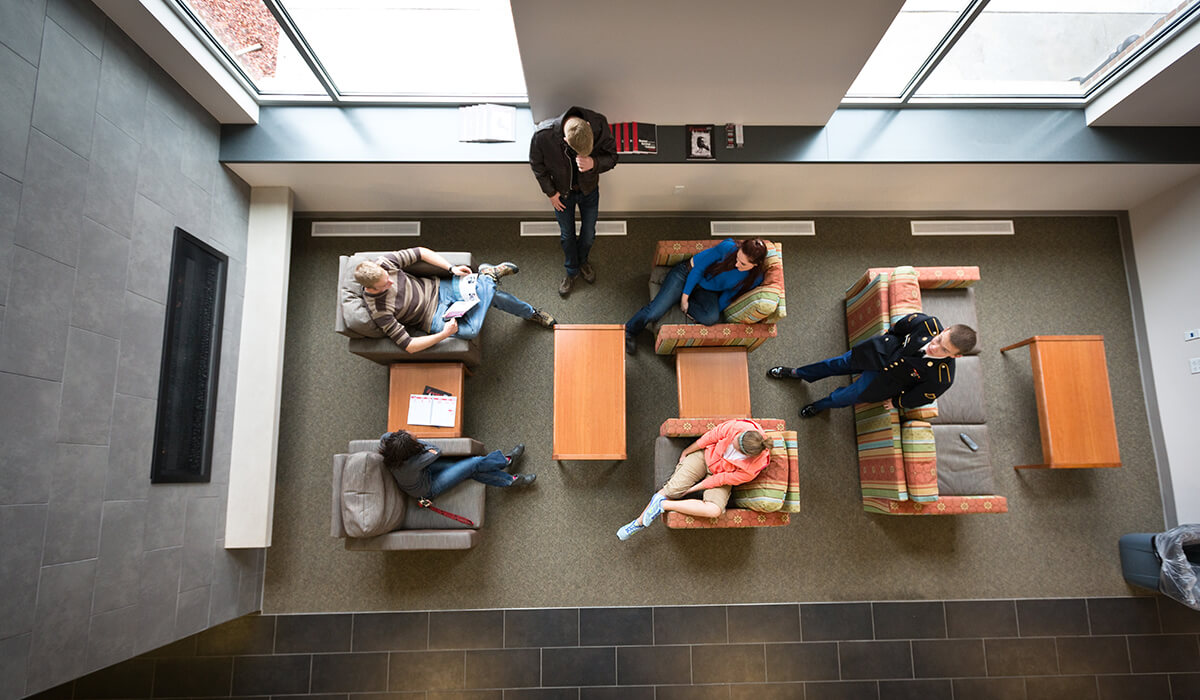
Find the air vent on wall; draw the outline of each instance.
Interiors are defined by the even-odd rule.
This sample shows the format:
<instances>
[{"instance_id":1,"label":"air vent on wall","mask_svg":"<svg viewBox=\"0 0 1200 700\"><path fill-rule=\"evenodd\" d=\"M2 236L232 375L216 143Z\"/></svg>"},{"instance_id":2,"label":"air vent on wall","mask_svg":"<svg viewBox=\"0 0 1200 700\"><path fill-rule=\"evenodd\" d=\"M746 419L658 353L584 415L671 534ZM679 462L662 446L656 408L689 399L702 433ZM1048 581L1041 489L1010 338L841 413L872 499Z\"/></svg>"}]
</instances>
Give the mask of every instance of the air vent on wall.
<instances>
[{"instance_id":1,"label":"air vent on wall","mask_svg":"<svg viewBox=\"0 0 1200 700\"><path fill-rule=\"evenodd\" d=\"M780 236L815 236L815 223L811 221L714 221L710 223L711 235L715 237L763 237L770 238Z\"/></svg>"},{"instance_id":2,"label":"air vent on wall","mask_svg":"<svg viewBox=\"0 0 1200 700\"><path fill-rule=\"evenodd\" d=\"M311 236L316 237L373 236L382 236L391 237L396 236L411 237L420 236L420 221L317 221L312 224Z\"/></svg>"},{"instance_id":3,"label":"air vent on wall","mask_svg":"<svg viewBox=\"0 0 1200 700\"><path fill-rule=\"evenodd\" d=\"M559 236L559 228L557 222L529 221L523 221L520 225L520 236ZM596 227L596 236L626 236L626 221L598 221ZM581 222L576 221L576 233L580 230Z\"/></svg>"},{"instance_id":4,"label":"air vent on wall","mask_svg":"<svg viewBox=\"0 0 1200 700\"><path fill-rule=\"evenodd\" d=\"M911 222L911 231L913 236L976 235L1014 235L1013 221L1009 220L915 221Z\"/></svg>"}]
</instances>

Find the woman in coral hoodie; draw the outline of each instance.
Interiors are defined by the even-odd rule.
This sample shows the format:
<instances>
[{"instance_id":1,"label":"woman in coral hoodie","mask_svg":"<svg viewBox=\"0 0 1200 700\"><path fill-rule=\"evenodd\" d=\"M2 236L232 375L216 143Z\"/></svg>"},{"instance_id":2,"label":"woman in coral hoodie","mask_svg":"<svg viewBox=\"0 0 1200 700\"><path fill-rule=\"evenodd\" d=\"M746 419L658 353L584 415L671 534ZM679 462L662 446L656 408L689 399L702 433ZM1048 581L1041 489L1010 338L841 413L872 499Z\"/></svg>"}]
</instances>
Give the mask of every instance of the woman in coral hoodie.
<instances>
[{"instance_id":1,"label":"woman in coral hoodie","mask_svg":"<svg viewBox=\"0 0 1200 700\"><path fill-rule=\"evenodd\" d=\"M655 493L639 517L619 529L616 536L625 541L635 532L648 526L665 511L674 511L699 517L716 518L723 513L730 497L732 486L748 482L755 478L769 463L770 455L762 427L754 421L747 419L733 419L718 425L684 449L673 474L661 490ZM684 497L702 490L702 501Z\"/></svg>"}]
</instances>

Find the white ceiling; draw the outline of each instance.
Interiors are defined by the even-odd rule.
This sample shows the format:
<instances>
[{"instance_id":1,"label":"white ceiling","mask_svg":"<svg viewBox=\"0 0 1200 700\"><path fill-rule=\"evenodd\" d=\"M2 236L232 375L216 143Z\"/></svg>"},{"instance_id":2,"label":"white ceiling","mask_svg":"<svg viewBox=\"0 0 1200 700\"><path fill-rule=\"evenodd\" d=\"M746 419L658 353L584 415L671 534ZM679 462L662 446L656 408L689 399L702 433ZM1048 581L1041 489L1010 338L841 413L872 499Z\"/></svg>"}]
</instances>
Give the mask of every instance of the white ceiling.
<instances>
[{"instance_id":1,"label":"white ceiling","mask_svg":"<svg viewBox=\"0 0 1200 700\"><path fill-rule=\"evenodd\" d=\"M609 0L602 2L564 2L560 0L512 0L512 10L534 120L560 115L571 104L599 109L613 121L637 121L661 124L734 123L757 125L825 125L903 4L903 0L858 0L849 3L824 0Z\"/></svg>"},{"instance_id":2,"label":"white ceiling","mask_svg":"<svg viewBox=\"0 0 1200 700\"><path fill-rule=\"evenodd\" d=\"M609 212L743 212L747 213L1055 211L1127 210L1200 172L1200 164L1176 165L1076 164L638 164L629 157L603 178L602 211ZM291 186L297 212L421 213L453 212L550 213L527 164L237 164L228 165L251 186Z\"/></svg>"}]
</instances>

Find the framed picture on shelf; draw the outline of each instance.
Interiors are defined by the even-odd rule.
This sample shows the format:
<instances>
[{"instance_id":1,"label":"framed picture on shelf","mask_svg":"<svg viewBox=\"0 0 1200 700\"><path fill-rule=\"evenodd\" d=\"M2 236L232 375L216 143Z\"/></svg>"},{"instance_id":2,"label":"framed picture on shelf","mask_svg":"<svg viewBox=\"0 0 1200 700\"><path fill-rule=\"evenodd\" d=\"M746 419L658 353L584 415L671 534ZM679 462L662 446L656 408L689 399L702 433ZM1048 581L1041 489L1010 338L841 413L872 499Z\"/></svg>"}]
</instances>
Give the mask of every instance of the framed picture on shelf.
<instances>
[{"instance_id":1,"label":"framed picture on shelf","mask_svg":"<svg viewBox=\"0 0 1200 700\"><path fill-rule=\"evenodd\" d=\"M687 160L714 160L713 125L688 125L686 129L688 141L686 155Z\"/></svg>"}]
</instances>

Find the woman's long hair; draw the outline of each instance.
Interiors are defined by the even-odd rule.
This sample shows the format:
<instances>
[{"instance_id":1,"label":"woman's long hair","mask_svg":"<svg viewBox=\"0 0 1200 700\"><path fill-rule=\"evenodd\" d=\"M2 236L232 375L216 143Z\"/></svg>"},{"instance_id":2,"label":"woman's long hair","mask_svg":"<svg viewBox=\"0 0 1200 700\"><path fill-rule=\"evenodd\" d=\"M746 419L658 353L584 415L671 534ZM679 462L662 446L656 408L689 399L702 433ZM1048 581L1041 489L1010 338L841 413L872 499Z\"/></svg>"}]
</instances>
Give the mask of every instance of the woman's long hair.
<instances>
[{"instance_id":1,"label":"woman's long hair","mask_svg":"<svg viewBox=\"0 0 1200 700\"><path fill-rule=\"evenodd\" d=\"M402 430L385 433L381 438L379 446L379 451L383 458L385 466L389 468L398 467L412 457L422 452L423 448L419 442L411 433Z\"/></svg>"},{"instance_id":2,"label":"woman's long hair","mask_svg":"<svg viewBox=\"0 0 1200 700\"><path fill-rule=\"evenodd\" d=\"M735 296L739 296L747 292L755 286L759 277L765 275L766 266L767 248L765 242L760 238L743 239L739 247L719 261L709 266L704 273L705 278L712 279L718 275L736 268L738 250L744 253L754 266L747 274Z\"/></svg>"}]
</instances>

